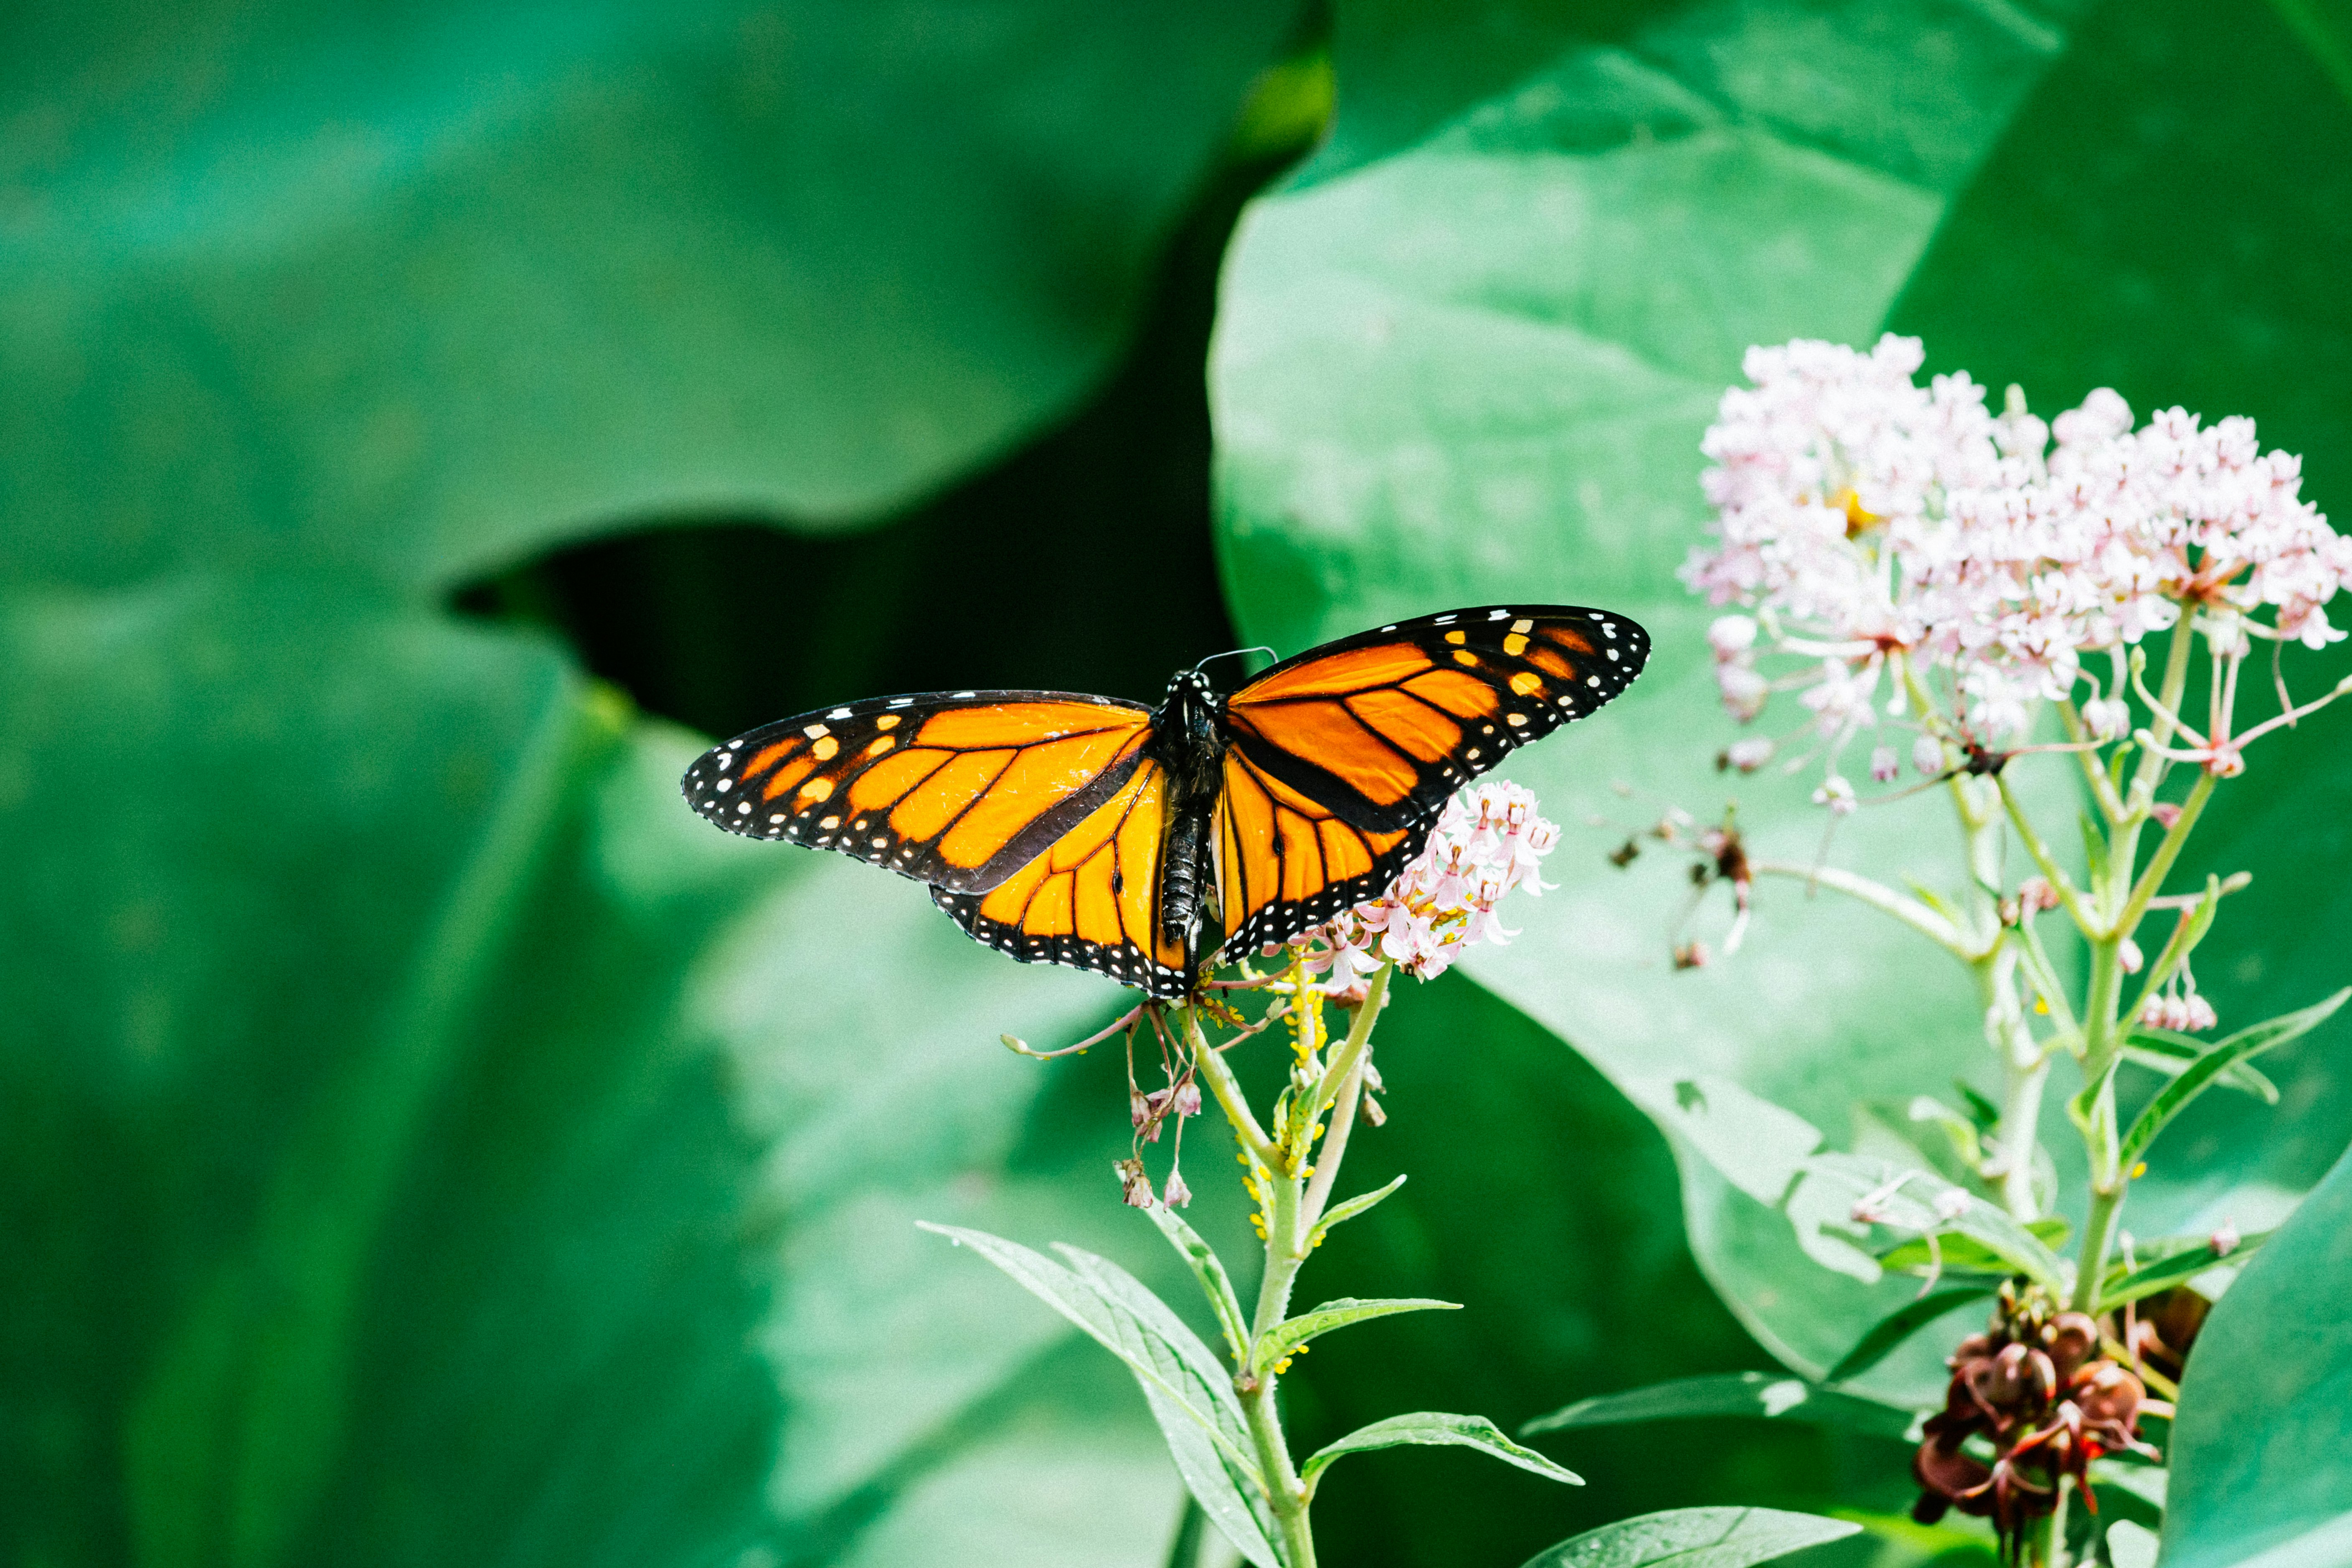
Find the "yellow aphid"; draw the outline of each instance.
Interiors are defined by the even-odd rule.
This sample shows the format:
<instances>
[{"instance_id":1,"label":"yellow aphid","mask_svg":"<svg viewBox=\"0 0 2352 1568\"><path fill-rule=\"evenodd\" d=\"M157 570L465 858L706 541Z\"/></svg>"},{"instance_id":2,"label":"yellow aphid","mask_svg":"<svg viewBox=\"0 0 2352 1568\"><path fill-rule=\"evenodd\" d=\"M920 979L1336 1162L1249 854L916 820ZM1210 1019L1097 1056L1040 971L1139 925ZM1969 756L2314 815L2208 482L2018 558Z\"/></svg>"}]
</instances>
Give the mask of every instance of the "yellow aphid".
<instances>
[{"instance_id":1,"label":"yellow aphid","mask_svg":"<svg viewBox=\"0 0 2352 1568\"><path fill-rule=\"evenodd\" d=\"M2137 1180L2145 1175L2148 1168L2146 1161L2136 1163L2129 1174L2131 1180Z\"/></svg>"}]
</instances>

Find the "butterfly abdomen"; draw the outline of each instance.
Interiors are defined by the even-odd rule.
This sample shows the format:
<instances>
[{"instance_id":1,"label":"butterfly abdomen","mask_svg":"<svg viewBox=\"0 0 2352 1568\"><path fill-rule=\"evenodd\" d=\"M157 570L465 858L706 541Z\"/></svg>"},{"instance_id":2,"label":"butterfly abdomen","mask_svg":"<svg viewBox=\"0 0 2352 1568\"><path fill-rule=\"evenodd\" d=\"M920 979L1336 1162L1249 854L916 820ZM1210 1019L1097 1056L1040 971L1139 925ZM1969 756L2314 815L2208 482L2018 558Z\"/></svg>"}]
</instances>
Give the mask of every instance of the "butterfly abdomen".
<instances>
[{"instance_id":1,"label":"butterfly abdomen","mask_svg":"<svg viewBox=\"0 0 2352 1568\"><path fill-rule=\"evenodd\" d=\"M1155 747L1171 781L1167 803L1167 835L1160 878L1159 921L1163 938L1190 951L1209 876L1207 827L1220 788L1223 744L1215 720L1215 701L1206 679L1196 670L1181 673L1171 680L1166 700L1155 717Z\"/></svg>"}]
</instances>

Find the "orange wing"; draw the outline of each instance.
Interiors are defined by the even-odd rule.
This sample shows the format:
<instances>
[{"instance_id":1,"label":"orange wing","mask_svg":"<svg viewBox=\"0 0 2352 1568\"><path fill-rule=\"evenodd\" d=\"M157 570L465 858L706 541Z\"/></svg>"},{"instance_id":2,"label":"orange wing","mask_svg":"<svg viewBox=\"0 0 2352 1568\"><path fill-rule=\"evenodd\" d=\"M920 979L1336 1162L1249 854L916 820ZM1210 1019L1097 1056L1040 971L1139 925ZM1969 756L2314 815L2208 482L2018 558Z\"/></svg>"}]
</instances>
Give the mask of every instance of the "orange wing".
<instances>
[{"instance_id":1,"label":"orange wing","mask_svg":"<svg viewBox=\"0 0 2352 1568\"><path fill-rule=\"evenodd\" d=\"M1008 879L1119 794L1137 776L1151 731L1149 709L1111 699L1043 691L965 691L870 700L782 720L710 750L688 771L681 786L696 811L731 832L836 850L951 891L983 892Z\"/></svg>"},{"instance_id":2,"label":"orange wing","mask_svg":"<svg viewBox=\"0 0 2352 1568\"><path fill-rule=\"evenodd\" d=\"M1625 689L1647 659L1648 637L1639 625L1611 612L1560 606L1486 606L1400 622L1315 648L1259 674L1227 700L1227 738L1255 767L1354 826L1378 832L1414 826L1432 819L1454 789L1495 766L1510 750L1595 710Z\"/></svg>"},{"instance_id":3,"label":"orange wing","mask_svg":"<svg viewBox=\"0 0 2352 1568\"><path fill-rule=\"evenodd\" d=\"M1160 931L1166 774L1156 762L1147 761L1134 770L1121 788L1025 866L985 893L934 888L933 900L974 937L1024 962L1044 962L1095 970L1162 998L1180 998L1188 991L1192 969L1182 945L1169 942Z\"/></svg>"},{"instance_id":4,"label":"orange wing","mask_svg":"<svg viewBox=\"0 0 2352 1568\"><path fill-rule=\"evenodd\" d=\"M1286 941L1357 904L1381 897L1427 836L1427 827L1376 832L1357 828L1257 767L1237 749L1229 749L1223 758L1223 785L1213 829L1224 938L1222 950L1228 961L1237 961L1263 944Z\"/></svg>"},{"instance_id":5,"label":"orange wing","mask_svg":"<svg viewBox=\"0 0 2352 1568\"><path fill-rule=\"evenodd\" d=\"M1225 702L1227 749L1214 833L1226 958L1286 940L1383 892L1424 842L1448 796L1521 745L1596 709L1624 689L1644 664L1650 640L1639 625L1611 612L1560 606L1489 606L1422 617L1321 646L1258 675Z\"/></svg>"}]
</instances>

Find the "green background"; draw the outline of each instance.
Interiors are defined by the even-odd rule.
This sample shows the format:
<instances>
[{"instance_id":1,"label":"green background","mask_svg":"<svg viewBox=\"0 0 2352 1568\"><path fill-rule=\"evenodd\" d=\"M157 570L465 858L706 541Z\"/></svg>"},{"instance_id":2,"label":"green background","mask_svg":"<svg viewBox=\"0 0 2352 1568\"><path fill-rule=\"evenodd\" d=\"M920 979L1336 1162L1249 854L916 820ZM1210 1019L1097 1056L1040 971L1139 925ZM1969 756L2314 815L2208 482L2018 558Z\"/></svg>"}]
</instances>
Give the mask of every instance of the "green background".
<instances>
[{"instance_id":1,"label":"green background","mask_svg":"<svg viewBox=\"0 0 2352 1568\"><path fill-rule=\"evenodd\" d=\"M1711 814L1723 722L1675 565L1701 528L1696 440L1748 342L1899 331L2047 412L2110 384L2136 405L2252 414L2339 511L2352 464L2352 32L2330 5L1468 4L472 5L22 6L0 21L0 1558L19 1563L1165 1563L1181 1537L1179 1488L1139 1399L1112 1363L918 1218L1084 1244L1177 1292L1183 1282L1107 1173L1126 1142L1119 1065L1108 1052L1040 1067L992 1042L1073 1038L1123 1005L1106 982L1012 965L960 937L909 883L707 831L673 792L703 736L871 692L1004 683L1154 696L1171 668L1245 640L1295 648L1399 613L1515 597L1613 605L1656 634L1652 673L1611 711L1513 763L1569 832L1517 942L1398 1000L1381 1035L1391 1122L1360 1141L1349 1182L1412 1181L1318 1254L1303 1289L1464 1301L1320 1342L1286 1384L1304 1446L1407 1408L1477 1410L1508 1427L1572 1399L1697 1372L1823 1366L1904 1291L1817 1268L1775 1208L1803 1151L1866 1138L1857 1104L1991 1079L1957 971L1924 942L1775 887L1738 961L1677 976L1664 963L1679 874L1601 858L1662 797ZM1911 1495L1899 1447L1817 1428L1717 1420L1548 1436L1581 1490L1451 1451L1370 1453L1336 1469L1317 1510L1328 1563L1512 1564L1571 1532L1650 1509L1723 1501L1898 1514ZM2229 1025L2316 999L2341 982L2352 794L2335 714L2264 743L2199 837L2194 870L2253 868L2199 972ZM2210 1096L2162 1143L2127 1221L2144 1233L2276 1220L2352 1138L2342 1019L2277 1054L2282 1106ZM2289 1278L2352 1289L2342 1248L2278 1243L2215 1319L2217 1373L2190 1379L2168 1558L2236 1562L2229 1468L2191 1462L2190 1436L2272 1420L2274 1365L2341 1381L2352 1352L2301 1331ZM2320 1542L2344 1509L2341 1415L2257 1447ZM1194 1147L1198 1223L1236 1258L1248 1234L1214 1134ZM1798 789L1742 788L1742 822L1794 858L1818 832ZM1905 1562L1981 1546L1886 1525L1823 1552ZM1840 842L1857 864L1941 831L1891 811ZM1914 1395L1937 1378L1932 1335L1869 1386ZM2342 648L2289 663L2300 690L2352 668Z\"/></svg>"}]
</instances>

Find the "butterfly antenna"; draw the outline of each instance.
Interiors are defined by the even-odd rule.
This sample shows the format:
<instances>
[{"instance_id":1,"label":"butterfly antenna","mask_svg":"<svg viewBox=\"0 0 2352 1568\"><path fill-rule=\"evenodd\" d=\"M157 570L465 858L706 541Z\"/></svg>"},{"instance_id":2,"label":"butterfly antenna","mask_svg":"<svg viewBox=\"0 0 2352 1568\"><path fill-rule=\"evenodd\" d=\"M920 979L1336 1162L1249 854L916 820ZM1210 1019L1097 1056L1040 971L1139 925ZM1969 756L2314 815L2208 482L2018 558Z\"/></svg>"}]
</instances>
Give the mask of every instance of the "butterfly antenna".
<instances>
[{"instance_id":1,"label":"butterfly antenna","mask_svg":"<svg viewBox=\"0 0 2352 1568\"><path fill-rule=\"evenodd\" d=\"M1239 648L1208 656L1192 667L1196 673L1208 663L1216 659L1239 657L1262 652L1273 658L1276 651L1268 645L1257 645L1253 647Z\"/></svg>"}]
</instances>

